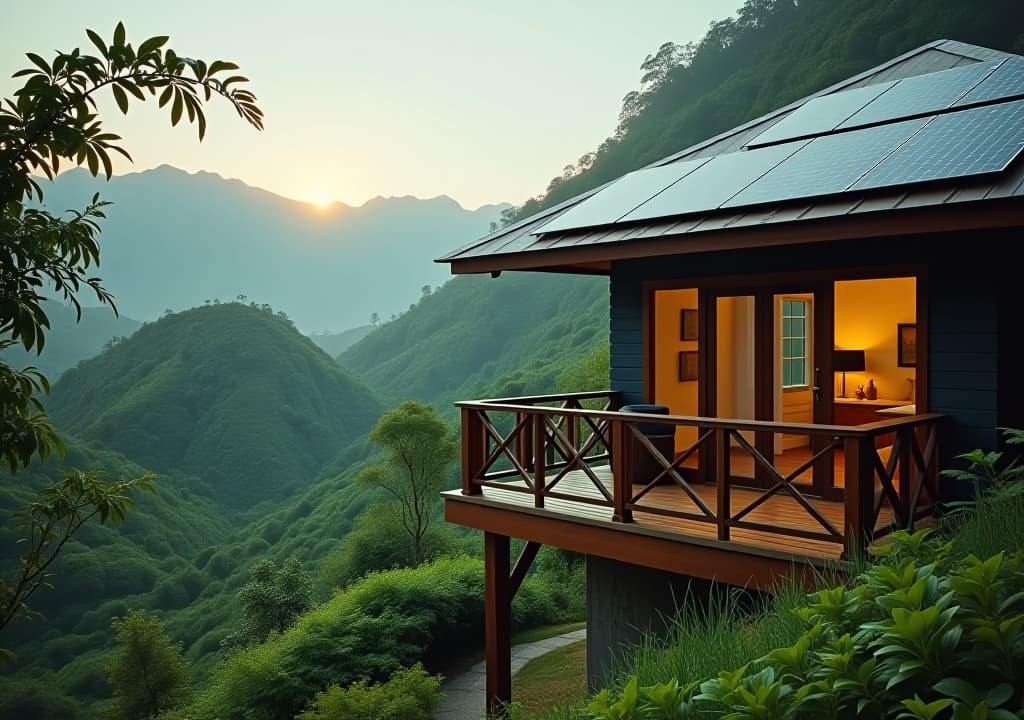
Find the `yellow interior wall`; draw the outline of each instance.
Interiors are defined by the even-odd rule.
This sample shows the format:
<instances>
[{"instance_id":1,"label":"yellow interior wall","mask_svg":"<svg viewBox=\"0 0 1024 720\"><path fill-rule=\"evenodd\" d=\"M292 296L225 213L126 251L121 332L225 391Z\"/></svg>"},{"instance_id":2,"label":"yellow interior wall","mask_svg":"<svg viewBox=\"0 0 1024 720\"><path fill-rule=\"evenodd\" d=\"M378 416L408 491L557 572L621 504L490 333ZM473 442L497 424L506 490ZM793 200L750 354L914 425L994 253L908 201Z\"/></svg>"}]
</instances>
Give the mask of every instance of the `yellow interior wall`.
<instances>
[{"instance_id":1,"label":"yellow interior wall","mask_svg":"<svg viewBox=\"0 0 1024 720\"><path fill-rule=\"evenodd\" d=\"M915 368L897 367L897 323L916 323L916 278L888 278L835 282L835 347L841 349L865 349L865 373L847 373L846 380L847 395L853 397L858 385L867 386L869 379L873 379L878 389L878 399L910 400L911 384L906 381L916 379ZM835 396L839 395L841 374L835 373Z\"/></svg>"},{"instance_id":2,"label":"yellow interior wall","mask_svg":"<svg viewBox=\"0 0 1024 720\"><path fill-rule=\"evenodd\" d=\"M698 413L698 381L679 382L678 376L679 351L688 350L697 351L698 341L681 341L681 312L683 308L698 309L697 289L659 290L654 293L654 382L653 403L667 405L671 414L695 417ZM676 434L676 451L683 451L697 440L696 429L680 427Z\"/></svg>"}]
</instances>

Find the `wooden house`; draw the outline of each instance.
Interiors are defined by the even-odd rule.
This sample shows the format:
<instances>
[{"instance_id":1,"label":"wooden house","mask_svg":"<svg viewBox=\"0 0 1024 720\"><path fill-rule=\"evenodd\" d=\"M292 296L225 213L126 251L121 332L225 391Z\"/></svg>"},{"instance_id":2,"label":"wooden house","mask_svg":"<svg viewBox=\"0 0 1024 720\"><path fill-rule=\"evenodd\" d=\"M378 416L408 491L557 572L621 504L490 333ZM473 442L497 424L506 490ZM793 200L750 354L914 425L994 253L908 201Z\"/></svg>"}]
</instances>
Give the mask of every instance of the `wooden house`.
<instances>
[{"instance_id":1,"label":"wooden house","mask_svg":"<svg viewBox=\"0 0 1024 720\"><path fill-rule=\"evenodd\" d=\"M462 488L444 497L446 520L485 532L487 702L492 711L510 698L510 603L538 548L545 543L588 555L588 667L597 680L612 652L672 602L686 578L767 589L781 576L811 572L893 529L913 527L948 489L937 470L963 449L997 446L999 426L1023 426L1020 249L1024 227L1024 58L947 40L937 41L493 233L441 259L457 274L520 271L599 274L609 276L611 365L610 390L462 402ZM509 538L528 541L517 562L509 562Z\"/></svg>"}]
</instances>

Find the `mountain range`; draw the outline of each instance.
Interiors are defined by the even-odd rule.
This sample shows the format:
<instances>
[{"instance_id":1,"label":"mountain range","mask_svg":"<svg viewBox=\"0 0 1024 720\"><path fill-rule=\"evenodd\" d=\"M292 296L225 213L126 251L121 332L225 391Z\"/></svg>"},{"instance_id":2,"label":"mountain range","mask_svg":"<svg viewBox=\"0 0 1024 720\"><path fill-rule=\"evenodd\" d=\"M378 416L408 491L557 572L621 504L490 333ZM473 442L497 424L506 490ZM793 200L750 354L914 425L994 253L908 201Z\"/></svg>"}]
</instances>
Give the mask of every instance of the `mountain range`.
<instances>
[{"instance_id":1,"label":"mountain range","mask_svg":"<svg viewBox=\"0 0 1024 720\"><path fill-rule=\"evenodd\" d=\"M339 202L322 209L207 172L190 174L167 165L148 170L114 177L109 181L94 178L79 168L59 175L52 184L43 182L45 207L53 213L84 207L95 192L111 204L101 228L102 264L98 272L124 315L141 320L155 320L168 309L175 311L212 302L244 298L286 313L305 332L337 332L368 324L373 313L384 319L400 314L421 297L424 286L437 286L450 278L445 267L432 262L437 256L486 234L505 205L488 205L469 211L450 198L377 197L356 208Z\"/></svg>"}]
</instances>

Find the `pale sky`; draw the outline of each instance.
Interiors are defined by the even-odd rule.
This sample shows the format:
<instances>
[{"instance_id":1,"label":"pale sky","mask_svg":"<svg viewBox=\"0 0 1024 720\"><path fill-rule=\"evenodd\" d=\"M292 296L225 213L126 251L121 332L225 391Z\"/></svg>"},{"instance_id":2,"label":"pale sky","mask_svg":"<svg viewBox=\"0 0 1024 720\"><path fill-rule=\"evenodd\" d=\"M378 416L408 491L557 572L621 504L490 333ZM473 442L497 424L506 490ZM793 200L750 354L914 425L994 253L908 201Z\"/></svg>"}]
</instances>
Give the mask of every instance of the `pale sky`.
<instances>
[{"instance_id":1,"label":"pale sky","mask_svg":"<svg viewBox=\"0 0 1024 720\"><path fill-rule=\"evenodd\" d=\"M250 128L222 101L207 112L210 123L205 141L198 143L194 127L171 129L167 109L159 112L154 101L133 105L125 118L110 100L101 106L106 128L122 135L136 163L117 166L118 175L167 163L188 171L207 170L295 199L321 202L336 200L357 206L378 195L450 196L468 208L496 202L519 203L543 191L551 178L601 142L613 131L624 94L639 87L641 61L665 41L684 42L702 37L711 21L732 15L743 0L652 0L573 2L529 0L506 4L466 0L352 2L347 0L129 2L125 0L53 0L35 3L0 0L4 6L0 28L0 95L8 98L18 85L9 76L29 64L23 53L30 50L50 59L54 50L93 49L83 31L90 27L109 40L117 20L125 21L129 40L136 45L151 35L170 35L168 46L185 56L239 63L266 115L266 130L260 133Z\"/></svg>"}]
</instances>

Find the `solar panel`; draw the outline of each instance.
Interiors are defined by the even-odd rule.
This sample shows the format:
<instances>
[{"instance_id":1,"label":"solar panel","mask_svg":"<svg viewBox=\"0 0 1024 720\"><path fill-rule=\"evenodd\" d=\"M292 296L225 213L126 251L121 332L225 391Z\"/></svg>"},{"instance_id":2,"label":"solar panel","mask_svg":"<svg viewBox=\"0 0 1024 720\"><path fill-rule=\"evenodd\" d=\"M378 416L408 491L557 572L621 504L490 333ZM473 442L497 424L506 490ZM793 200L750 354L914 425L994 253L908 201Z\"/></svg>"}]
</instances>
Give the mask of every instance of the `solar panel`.
<instances>
[{"instance_id":1,"label":"solar panel","mask_svg":"<svg viewBox=\"0 0 1024 720\"><path fill-rule=\"evenodd\" d=\"M818 137L725 203L724 208L816 196L842 192L859 179L878 162L926 124L927 119L916 119Z\"/></svg>"},{"instance_id":2,"label":"solar panel","mask_svg":"<svg viewBox=\"0 0 1024 720\"><path fill-rule=\"evenodd\" d=\"M947 108L976 85L999 61L975 63L958 68L902 79L886 92L880 95L840 125L839 128L850 128L938 111Z\"/></svg>"},{"instance_id":3,"label":"solar panel","mask_svg":"<svg viewBox=\"0 0 1024 720\"><path fill-rule=\"evenodd\" d=\"M881 94L896 84L896 81L889 81L880 84L838 92L814 98L757 136L747 145L751 148L771 143L829 132L835 128Z\"/></svg>"},{"instance_id":4,"label":"solar panel","mask_svg":"<svg viewBox=\"0 0 1024 720\"><path fill-rule=\"evenodd\" d=\"M1020 95L1024 95L1024 59L1015 57L1006 60L990 75L981 82L955 104L957 106L1001 99Z\"/></svg>"},{"instance_id":5,"label":"solar panel","mask_svg":"<svg viewBox=\"0 0 1024 720\"><path fill-rule=\"evenodd\" d=\"M1024 148L1024 100L995 104L937 116L926 127L873 169L851 189L856 190L883 187L1002 171Z\"/></svg>"},{"instance_id":6,"label":"solar panel","mask_svg":"<svg viewBox=\"0 0 1024 720\"><path fill-rule=\"evenodd\" d=\"M687 175L622 218L623 221L641 220L716 209L746 186L780 163L809 142L805 140L745 151L729 153L713 157L710 161Z\"/></svg>"},{"instance_id":7,"label":"solar panel","mask_svg":"<svg viewBox=\"0 0 1024 720\"><path fill-rule=\"evenodd\" d=\"M631 172L576 206L534 231L537 234L611 224L673 183L707 162L709 158L700 158Z\"/></svg>"}]
</instances>

